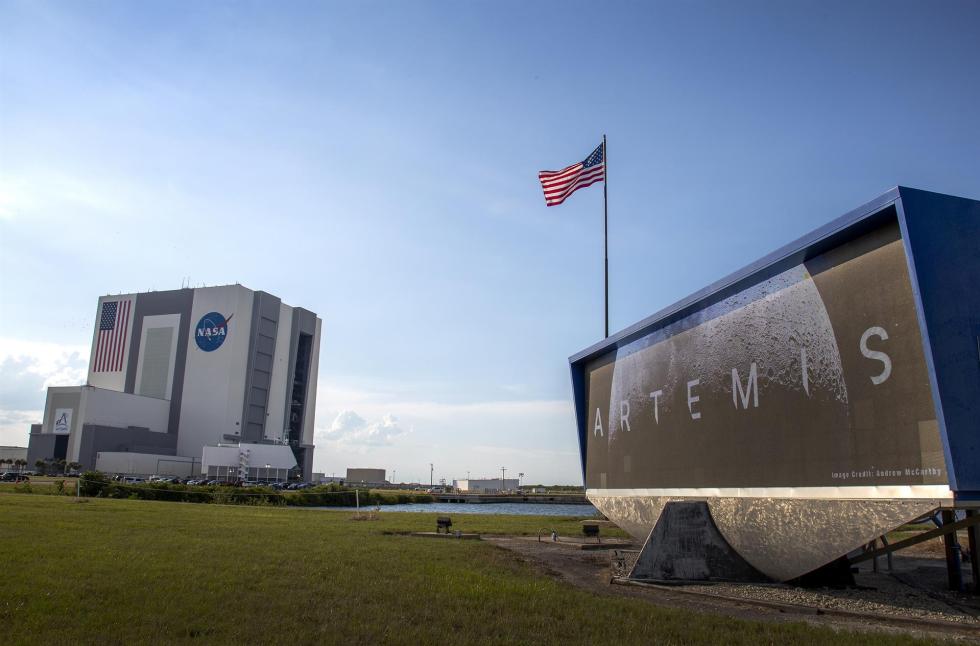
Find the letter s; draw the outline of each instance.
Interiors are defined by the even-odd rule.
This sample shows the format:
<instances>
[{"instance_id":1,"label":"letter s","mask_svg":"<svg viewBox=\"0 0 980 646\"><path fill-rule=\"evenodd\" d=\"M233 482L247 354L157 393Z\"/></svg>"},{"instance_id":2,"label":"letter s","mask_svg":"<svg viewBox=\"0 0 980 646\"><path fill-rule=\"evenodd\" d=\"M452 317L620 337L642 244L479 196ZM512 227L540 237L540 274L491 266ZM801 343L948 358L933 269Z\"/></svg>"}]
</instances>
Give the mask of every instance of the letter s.
<instances>
[{"instance_id":1,"label":"letter s","mask_svg":"<svg viewBox=\"0 0 980 646\"><path fill-rule=\"evenodd\" d=\"M883 352L868 349L867 342L871 336L877 336L884 340L888 340L888 334L882 327L874 326L866 330L863 334L860 341L860 349L863 356L867 358L880 361L884 364L882 372L878 375L870 378L874 385L879 385L887 380L890 376L892 369L892 364L889 356Z\"/></svg>"}]
</instances>

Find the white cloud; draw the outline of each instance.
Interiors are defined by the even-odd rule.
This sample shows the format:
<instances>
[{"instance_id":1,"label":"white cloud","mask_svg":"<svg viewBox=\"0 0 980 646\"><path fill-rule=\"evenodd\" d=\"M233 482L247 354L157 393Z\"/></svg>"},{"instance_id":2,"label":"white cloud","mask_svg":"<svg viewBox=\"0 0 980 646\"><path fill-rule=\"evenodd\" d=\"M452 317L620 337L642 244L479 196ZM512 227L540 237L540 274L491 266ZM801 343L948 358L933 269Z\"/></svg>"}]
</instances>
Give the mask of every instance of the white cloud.
<instances>
[{"instance_id":1,"label":"white cloud","mask_svg":"<svg viewBox=\"0 0 980 646\"><path fill-rule=\"evenodd\" d=\"M427 394L444 389L432 384L400 383L371 385L354 381L354 386L321 375L317 398L317 418L315 470L334 475L356 465L397 470L397 480L407 482L429 482L429 463L435 463L436 479L498 474L502 465L514 473L523 472L536 482L578 484L582 478L573 406L569 400L506 400L455 402L432 401Z\"/></svg>"},{"instance_id":2,"label":"white cloud","mask_svg":"<svg viewBox=\"0 0 980 646\"><path fill-rule=\"evenodd\" d=\"M0 410L0 445L9 446L27 446L29 433L31 424L42 422L43 410Z\"/></svg>"},{"instance_id":3,"label":"white cloud","mask_svg":"<svg viewBox=\"0 0 980 646\"><path fill-rule=\"evenodd\" d=\"M7 175L0 179L0 218L30 217L34 219L42 217L68 222L73 218L78 209L92 209L102 214L122 218L139 198L139 192L112 180L90 176L78 176L56 170L42 170L29 175Z\"/></svg>"},{"instance_id":4,"label":"white cloud","mask_svg":"<svg viewBox=\"0 0 980 646\"><path fill-rule=\"evenodd\" d=\"M78 385L85 382L87 375L87 361L88 349L82 346L20 340L0 337L0 444L26 446L30 423L41 422L47 387L54 386Z\"/></svg>"},{"instance_id":5,"label":"white cloud","mask_svg":"<svg viewBox=\"0 0 980 646\"><path fill-rule=\"evenodd\" d=\"M387 413L373 423L369 423L362 417L352 410L344 410L335 417L329 428L317 431L315 435L316 439L326 442L352 446L372 447L392 445L394 438L407 434L409 431L399 424L398 420L394 415Z\"/></svg>"},{"instance_id":6,"label":"white cloud","mask_svg":"<svg viewBox=\"0 0 980 646\"><path fill-rule=\"evenodd\" d=\"M88 368L87 363L88 348L82 346L20 340L9 338L0 338L0 410L31 410L43 408L46 387L76 385L86 382Z\"/></svg>"}]
</instances>

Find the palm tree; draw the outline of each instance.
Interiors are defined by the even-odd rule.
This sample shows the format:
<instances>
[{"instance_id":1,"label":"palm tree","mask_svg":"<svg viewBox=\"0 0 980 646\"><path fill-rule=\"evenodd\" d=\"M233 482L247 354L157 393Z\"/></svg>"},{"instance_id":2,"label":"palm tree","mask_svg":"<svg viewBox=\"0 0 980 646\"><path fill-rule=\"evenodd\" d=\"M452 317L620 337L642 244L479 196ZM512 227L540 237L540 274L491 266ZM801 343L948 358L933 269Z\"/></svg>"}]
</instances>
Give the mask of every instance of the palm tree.
<instances>
[{"instance_id":1,"label":"palm tree","mask_svg":"<svg viewBox=\"0 0 980 646\"><path fill-rule=\"evenodd\" d=\"M35 461L35 466L40 474L44 474L46 469L47 463L44 459L39 459Z\"/></svg>"},{"instance_id":2,"label":"palm tree","mask_svg":"<svg viewBox=\"0 0 980 646\"><path fill-rule=\"evenodd\" d=\"M17 459L14 463L18 466L18 470L22 472L27 465L28 464L26 459Z\"/></svg>"}]
</instances>

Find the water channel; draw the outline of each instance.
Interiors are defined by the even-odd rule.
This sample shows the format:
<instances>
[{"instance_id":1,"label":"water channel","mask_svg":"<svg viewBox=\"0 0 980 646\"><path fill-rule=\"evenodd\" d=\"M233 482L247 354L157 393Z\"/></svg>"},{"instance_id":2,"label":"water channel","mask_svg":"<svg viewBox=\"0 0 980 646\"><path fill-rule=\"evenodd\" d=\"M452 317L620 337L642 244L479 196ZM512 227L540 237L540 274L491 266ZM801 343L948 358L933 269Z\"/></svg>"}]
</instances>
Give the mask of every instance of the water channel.
<instances>
[{"instance_id":1,"label":"water channel","mask_svg":"<svg viewBox=\"0 0 980 646\"><path fill-rule=\"evenodd\" d=\"M590 504L555 504L521 503L410 503L408 504L380 505L380 512L403 512L457 514L516 515L566 516L593 517L598 515L597 509ZM353 507L342 507L326 506L309 509L355 511ZM374 506L361 506L362 510L374 509Z\"/></svg>"}]
</instances>

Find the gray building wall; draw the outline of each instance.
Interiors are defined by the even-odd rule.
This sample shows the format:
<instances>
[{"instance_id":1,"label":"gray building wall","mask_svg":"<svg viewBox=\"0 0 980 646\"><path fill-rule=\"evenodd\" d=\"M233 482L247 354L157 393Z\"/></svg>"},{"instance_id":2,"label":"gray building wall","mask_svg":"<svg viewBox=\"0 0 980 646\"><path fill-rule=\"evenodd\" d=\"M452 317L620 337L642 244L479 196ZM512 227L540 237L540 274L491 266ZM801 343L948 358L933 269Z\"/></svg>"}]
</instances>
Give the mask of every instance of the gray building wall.
<instances>
[{"instance_id":1,"label":"gray building wall","mask_svg":"<svg viewBox=\"0 0 980 646\"><path fill-rule=\"evenodd\" d=\"M316 331L316 314L305 309L297 307L293 311L292 328L290 336L289 362L286 393L287 399L287 404L282 426L287 429L290 425L292 394L294 390L298 347L301 334L315 337ZM308 388L310 380L308 375L302 391L302 402L304 407L308 399ZM307 370L312 364L312 355Z\"/></svg>"},{"instance_id":2,"label":"gray building wall","mask_svg":"<svg viewBox=\"0 0 980 646\"><path fill-rule=\"evenodd\" d=\"M59 438L64 438L61 442L67 442L67 436L48 433L36 433L32 432L29 438L27 461L28 462L27 469L35 469L35 463L39 460L49 460L56 459L56 444Z\"/></svg>"},{"instance_id":3,"label":"gray building wall","mask_svg":"<svg viewBox=\"0 0 980 646\"><path fill-rule=\"evenodd\" d=\"M193 288L136 294L131 335L124 391L128 393L136 393L136 378L143 324L143 319L148 316L180 314L176 351L174 361L168 428L168 434L176 434L178 429L188 347L191 325L191 311L194 293Z\"/></svg>"},{"instance_id":4,"label":"gray building wall","mask_svg":"<svg viewBox=\"0 0 980 646\"><path fill-rule=\"evenodd\" d=\"M80 390L76 388L71 392L65 392L49 391L46 404L45 415L43 422L43 428L49 433L53 433L56 413L58 409L72 409L72 423L70 431L73 433L78 427L80 416L80 406L81 394Z\"/></svg>"},{"instance_id":5,"label":"gray building wall","mask_svg":"<svg viewBox=\"0 0 980 646\"><path fill-rule=\"evenodd\" d=\"M242 416L242 442L259 442L263 440L268 419L269 398L279 321L281 299L262 291L255 291L254 296L251 332L246 373L245 395Z\"/></svg>"},{"instance_id":6,"label":"gray building wall","mask_svg":"<svg viewBox=\"0 0 980 646\"><path fill-rule=\"evenodd\" d=\"M384 482L386 473L384 469L356 468L348 468L346 480L349 483L380 483Z\"/></svg>"},{"instance_id":7,"label":"gray building wall","mask_svg":"<svg viewBox=\"0 0 980 646\"><path fill-rule=\"evenodd\" d=\"M135 428L122 428L88 424L84 424L81 433L78 461L86 469L94 469L98 452L124 452L147 453L162 455L176 455L177 438L176 434L156 432Z\"/></svg>"},{"instance_id":8,"label":"gray building wall","mask_svg":"<svg viewBox=\"0 0 980 646\"><path fill-rule=\"evenodd\" d=\"M312 482L314 445L303 445L302 448L301 460L298 461L299 465L302 470L302 479L307 482Z\"/></svg>"}]
</instances>

